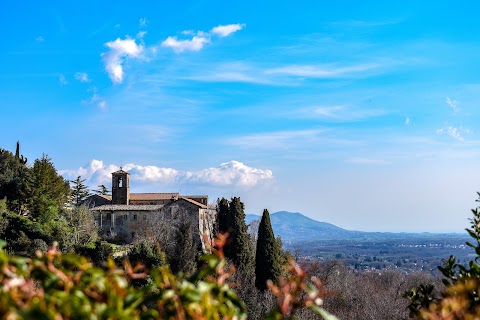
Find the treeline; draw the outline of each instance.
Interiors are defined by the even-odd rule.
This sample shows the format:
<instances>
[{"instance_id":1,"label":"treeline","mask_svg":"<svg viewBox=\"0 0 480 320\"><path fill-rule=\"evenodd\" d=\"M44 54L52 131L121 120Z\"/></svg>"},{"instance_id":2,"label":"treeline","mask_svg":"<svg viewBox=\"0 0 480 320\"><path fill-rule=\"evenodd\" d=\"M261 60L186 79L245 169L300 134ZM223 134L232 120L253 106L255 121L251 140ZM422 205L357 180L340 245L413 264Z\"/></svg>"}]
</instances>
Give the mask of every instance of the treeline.
<instances>
[{"instance_id":1,"label":"treeline","mask_svg":"<svg viewBox=\"0 0 480 320\"><path fill-rule=\"evenodd\" d=\"M439 268L443 275L443 282L423 273L404 274L398 271L356 272L336 262L319 263L314 262L299 268L289 253L282 249L281 239L274 236L268 211L264 210L258 229L249 233L245 220L244 205L238 197L219 199L217 205L217 232L220 240L213 249L217 256L202 254L193 239L194 226L181 216L175 226L160 220L151 226L152 233L136 239L135 243L126 247L101 241L91 213L82 203L89 193L80 176L74 181L66 180L58 174L51 159L44 155L29 166L17 143L16 153L0 148L0 237L5 243L0 240L0 317L12 319L43 318L48 319L99 318L117 318L148 319L152 318L203 319L236 318L263 319L286 319L293 316L303 319L335 319L326 310L344 319L402 319L409 317L421 319L480 319L480 211L475 209L471 228L467 230L474 241L467 244L475 249L476 257L465 266L452 257ZM104 187L96 191L108 193ZM29 260L17 256L34 258Z\"/></svg>"},{"instance_id":2,"label":"treeline","mask_svg":"<svg viewBox=\"0 0 480 320\"><path fill-rule=\"evenodd\" d=\"M6 240L8 252L25 256L33 256L36 250L44 251L55 241L59 241L61 250L65 252L72 252L78 247L94 245L98 240L97 232L93 218L87 208L71 206L74 194L71 189L69 181L59 175L51 159L45 154L40 158L34 160L33 165L28 166L26 158L20 154L20 146L18 142L15 154L7 150L0 148L0 239Z\"/></svg>"}]
</instances>

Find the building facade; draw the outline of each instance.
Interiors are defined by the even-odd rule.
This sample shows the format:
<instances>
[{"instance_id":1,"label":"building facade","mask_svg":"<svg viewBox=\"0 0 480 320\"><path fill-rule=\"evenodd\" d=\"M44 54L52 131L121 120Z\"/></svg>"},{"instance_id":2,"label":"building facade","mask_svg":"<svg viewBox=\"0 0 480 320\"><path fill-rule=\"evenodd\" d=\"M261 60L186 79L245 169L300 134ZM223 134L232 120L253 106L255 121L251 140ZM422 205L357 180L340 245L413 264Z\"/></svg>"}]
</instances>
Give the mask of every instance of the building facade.
<instances>
[{"instance_id":1,"label":"building facade","mask_svg":"<svg viewBox=\"0 0 480 320\"><path fill-rule=\"evenodd\" d=\"M124 243L131 243L137 239L154 237L167 228L176 228L180 223L186 221L192 224L195 240L200 248L204 251L208 251L213 240L216 217L216 209L208 206L208 196L183 196L178 193L130 193L130 174L122 169L112 173L112 195L94 195L88 198L87 202L93 214L101 236L106 240Z\"/></svg>"}]
</instances>

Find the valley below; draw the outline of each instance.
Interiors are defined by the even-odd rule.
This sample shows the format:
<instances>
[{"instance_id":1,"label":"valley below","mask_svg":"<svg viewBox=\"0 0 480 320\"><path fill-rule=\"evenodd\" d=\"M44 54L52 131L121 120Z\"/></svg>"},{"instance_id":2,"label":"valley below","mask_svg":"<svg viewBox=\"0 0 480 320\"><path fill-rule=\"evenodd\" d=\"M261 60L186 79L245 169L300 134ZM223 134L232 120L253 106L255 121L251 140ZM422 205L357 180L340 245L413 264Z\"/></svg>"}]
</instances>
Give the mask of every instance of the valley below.
<instances>
[{"instance_id":1,"label":"valley below","mask_svg":"<svg viewBox=\"0 0 480 320\"><path fill-rule=\"evenodd\" d=\"M438 272L437 266L441 265L443 259L448 259L451 255L455 256L459 264L465 264L475 256L474 250L465 244L469 240L468 233L401 233L353 231L344 229L331 224L310 219L302 214L282 211L271 214L272 225L275 235L281 237L284 249L288 250L297 260L306 262L334 260L341 262L351 269L375 272L381 270L400 270L406 272L424 271L434 274ZM254 215L247 215L247 223L253 231L259 217Z\"/></svg>"}]
</instances>

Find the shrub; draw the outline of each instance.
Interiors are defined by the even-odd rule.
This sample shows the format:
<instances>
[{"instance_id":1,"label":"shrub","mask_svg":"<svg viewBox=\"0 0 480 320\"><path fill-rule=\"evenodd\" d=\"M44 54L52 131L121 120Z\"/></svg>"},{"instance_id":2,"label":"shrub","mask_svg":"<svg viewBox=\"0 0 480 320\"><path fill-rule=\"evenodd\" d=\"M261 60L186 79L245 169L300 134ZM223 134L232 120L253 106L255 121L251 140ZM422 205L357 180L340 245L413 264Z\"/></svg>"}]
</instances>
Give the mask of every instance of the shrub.
<instances>
[{"instance_id":1,"label":"shrub","mask_svg":"<svg viewBox=\"0 0 480 320\"><path fill-rule=\"evenodd\" d=\"M447 260L443 260L443 266L438 267L443 276L443 282L445 289L440 296L436 295L433 285L421 285L404 293L404 297L410 300L409 310L411 318L444 320L476 319L480 319L480 208L472 209L473 217L471 220L471 228L466 230L474 241L465 243L475 250L475 258L466 265L461 265L453 255Z\"/></svg>"},{"instance_id":2,"label":"shrub","mask_svg":"<svg viewBox=\"0 0 480 320\"><path fill-rule=\"evenodd\" d=\"M149 319L155 318L182 319L246 319L247 315L245 306L231 287L229 280L233 273L232 269L228 269L221 250L225 238L221 238L218 245L220 249L217 254L204 255L199 259L203 264L201 268L189 278L172 274L168 267L155 268L148 274L143 266L138 265L133 268L127 260L120 269L110 258L106 263L106 269L95 267L85 258L74 254L61 254L54 246L44 254L37 250L37 257L33 259L10 256L0 248L0 318L7 319ZM278 301L278 307L271 312L266 319L286 319L292 317L298 308L307 307L328 319L336 319L320 308L322 290L319 282L308 283L302 270L292 264L289 278L281 280L279 286L270 285ZM151 277L151 285L137 288L129 284L134 280L143 279Z\"/></svg>"}]
</instances>

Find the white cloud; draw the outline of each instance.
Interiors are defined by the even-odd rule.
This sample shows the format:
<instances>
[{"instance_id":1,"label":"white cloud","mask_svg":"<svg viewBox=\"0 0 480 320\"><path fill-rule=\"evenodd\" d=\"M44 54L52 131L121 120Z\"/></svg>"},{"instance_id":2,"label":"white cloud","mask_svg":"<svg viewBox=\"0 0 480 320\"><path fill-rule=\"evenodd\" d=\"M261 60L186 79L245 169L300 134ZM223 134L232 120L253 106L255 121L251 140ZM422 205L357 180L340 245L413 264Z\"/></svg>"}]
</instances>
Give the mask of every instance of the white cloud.
<instances>
[{"instance_id":1,"label":"white cloud","mask_svg":"<svg viewBox=\"0 0 480 320\"><path fill-rule=\"evenodd\" d=\"M316 107L312 110L314 115L328 118L337 117L338 113L343 111L344 110L344 106L340 105L336 106L322 106Z\"/></svg>"},{"instance_id":2,"label":"white cloud","mask_svg":"<svg viewBox=\"0 0 480 320\"><path fill-rule=\"evenodd\" d=\"M61 86L64 86L68 84L68 82L63 74L58 74L58 79L60 83Z\"/></svg>"},{"instance_id":3,"label":"white cloud","mask_svg":"<svg viewBox=\"0 0 480 320\"><path fill-rule=\"evenodd\" d=\"M461 128L457 128L452 126L450 126L436 130L437 134L446 134L454 139L458 141L462 141L464 140L463 133L469 133L469 130L464 129L460 127Z\"/></svg>"},{"instance_id":4,"label":"white cloud","mask_svg":"<svg viewBox=\"0 0 480 320\"><path fill-rule=\"evenodd\" d=\"M211 29L211 33L215 34L221 37L226 37L242 29L247 25L244 24L231 24L227 25L220 25Z\"/></svg>"},{"instance_id":5,"label":"white cloud","mask_svg":"<svg viewBox=\"0 0 480 320\"><path fill-rule=\"evenodd\" d=\"M271 170L253 168L234 160L229 162L223 163L216 167L212 167L197 171L181 171L171 168L167 168L155 166L145 166L133 164L126 164L122 168L130 173L132 182L138 184L167 184L176 183L181 184L186 182L204 184L215 186L252 187L262 182L273 179L273 174ZM102 184L109 185L111 178L111 173L121 168L113 164L105 165L101 160L91 160L89 164L74 170L60 170L59 173L68 179L73 179L80 175L82 178L87 180L87 184L94 188L98 185ZM159 192L166 190L151 190Z\"/></svg>"},{"instance_id":6,"label":"white cloud","mask_svg":"<svg viewBox=\"0 0 480 320\"><path fill-rule=\"evenodd\" d=\"M145 18L141 18L139 21L139 26L141 27L145 27L148 23L149 21Z\"/></svg>"},{"instance_id":7,"label":"white cloud","mask_svg":"<svg viewBox=\"0 0 480 320\"><path fill-rule=\"evenodd\" d=\"M104 98L103 98L98 94L96 92L96 88L92 88L93 94L90 99L86 100L83 100L82 103L87 104L93 104L97 105L100 109L105 110L106 110L107 106L107 104Z\"/></svg>"},{"instance_id":8,"label":"white cloud","mask_svg":"<svg viewBox=\"0 0 480 320\"><path fill-rule=\"evenodd\" d=\"M460 110L457 105L457 101L449 98L450 97L446 97L446 100L445 101L447 105L451 107L454 112L459 112Z\"/></svg>"},{"instance_id":9,"label":"white cloud","mask_svg":"<svg viewBox=\"0 0 480 320\"><path fill-rule=\"evenodd\" d=\"M325 65L291 65L277 68L273 68L265 71L266 74L277 74L284 75L301 77L320 78L332 78L352 76L352 75L369 71L380 68L381 64L371 63L366 63L364 64L360 64L348 66L339 66Z\"/></svg>"},{"instance_id":10,"label":"white cloud","mask_svg":"<svg viewBox=\"0 0 480 320\"><path fill-rule=\"evenodd\" d=\"M211 42L211 35L214 34L221 37L225 37L245 27L245 24L231 24L229 25L220 25L216 27L212 28L210 32L187 30L181 31L180 33L187 36L192 36L191 39L179 39L175 36L170 36L161 43L162 46L171 48L177 53L181 53L185 51L200 51L207 44Z\"/></svg>"},{"instance_id":11,"label":"white cloud","mask_svg":"<svg viewBox=\"0 0 480 320\"><path fill-rule=\"evenodd\" d=\"M87 73L83 72L76 72L74 76L76 80L86 83L92 81L89 78Z\"/></svg>"},{"instance_id":12,"label":"white cloud","mask_svg":"<svg viewBox=\"0 0 480 320\"><path fill-rule=\"evenodd\" d=\"M139 58L143 50L144 49L142 45L137 45L134 39L122 39L118 38L114 41L105 43L105 45L111 50L107 52L102 54L103 60L105 64L105 68L111 79L113 83L121 83L124 77L123 66L127 58Z\"/></svg>"},{"instance_id":13,"label":"white cloud","mask_svg":"<svg viewBox=\"0 0 480 320\"><path fill-rule=\"evenodd\" d=\"M173 49L177 53L181 53L185 51L198 51L202 49L204 45L210 42L209 38L205 36L194 36L189 40L179 40L175 37L170 36L160 44L164 47L168 47Z\"/></svg>"},{"instance_id":14,"label":"white cloud","mask_svg":"<svg viewBox=\"0 0 480 320\"><path fill-rule=\"evenodd\" d=\"M209 184L223 186L233 185L241 187L253 187L261 181L273 179L273 174L271 170L264 170L250 167L238 161L231 161L229 162L223 163L218 167L209 168L196 172L187 173L187 179L191 181L197 181Z\"/></svg>"},{"instance_id":15,"label":"white cloud","mask_svg":"<svg viewBox=\"0 0 480 320\"><path fill-rule=\"evenodd\" d=\"M405 125L409 126L411 122L410 118L408 117L406 117L405 120Z\"/></svg>"},{"instance_id":16,"label":"white cloud","mask_svg":"<svg viewBox=\"0 0 480 320\"><path fill-rule=\"evenodd\" d=\"M136 36L137 39L142 39L147 33L147 31L139 31Z\"/></svg>"}]
</instances>

